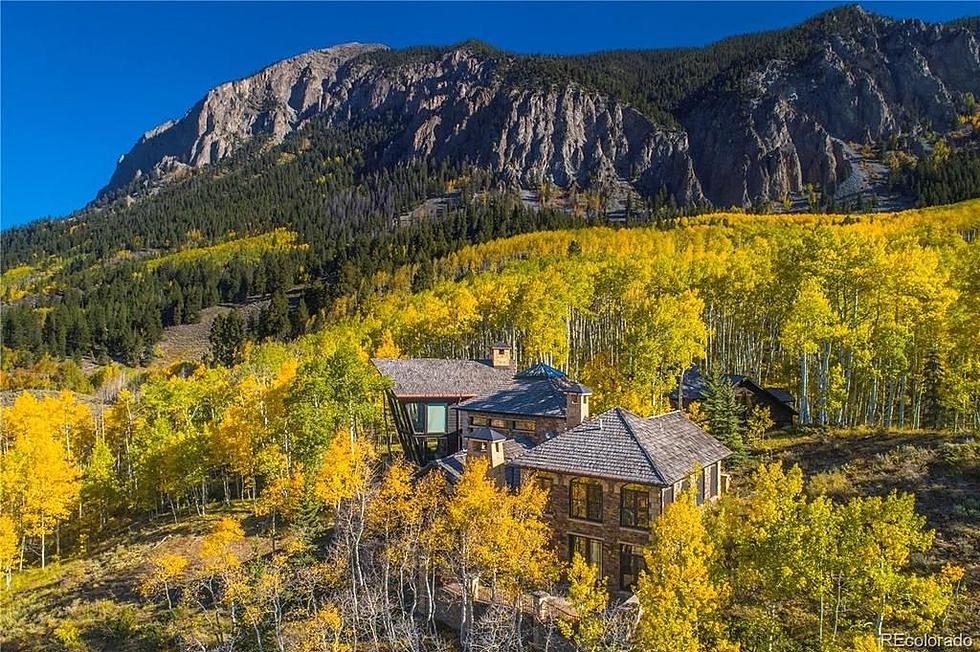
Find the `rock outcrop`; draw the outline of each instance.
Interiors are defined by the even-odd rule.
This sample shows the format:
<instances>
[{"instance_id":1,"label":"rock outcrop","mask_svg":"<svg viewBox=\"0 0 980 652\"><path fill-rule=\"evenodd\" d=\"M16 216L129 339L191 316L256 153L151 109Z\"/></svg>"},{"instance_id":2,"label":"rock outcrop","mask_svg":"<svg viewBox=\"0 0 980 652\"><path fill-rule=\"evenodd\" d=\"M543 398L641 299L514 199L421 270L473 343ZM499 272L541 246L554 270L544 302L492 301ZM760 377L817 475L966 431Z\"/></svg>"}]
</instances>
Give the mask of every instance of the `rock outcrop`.
<instances>
[{"instance_id":1,"label":"rock outcrop","mask_svg":"<svg viewBox=\"0 0 980 652\"><path fill-rule=\"evenodd\" d=\"M276 142L314 118L333 124L394 114L404 127L384 148L384 160L394 162L421 157L464 159L494 169L505 181L525 185L545 177L562 186L608 178L631 184L643 194L665 186L680 204L708 201L721 206L749 204L761 198L776 199L801 190L807 184L835 188L850 172L851 159L846 141L865 142L896 134L911 134L925 123L940 131L954 126L959 98L969 91L980 97L980 50L976 34L969 29L886 19L853 8L846 28L824 32L802 60L767 60L739 80L738 90L719 93L707 88L689 100L675 116L680 126L666 127L618 99L579 84L513 84L500 71L502 57L464 45L423 60L371 56L385 46L350 44L314 51L276 63L254 75L216 87L182 118L148 131L120 161L104 193L123 188L136 179L160 177L180 167L201 167L227 157L259 133Z\"/></svg>"}]
</instances>

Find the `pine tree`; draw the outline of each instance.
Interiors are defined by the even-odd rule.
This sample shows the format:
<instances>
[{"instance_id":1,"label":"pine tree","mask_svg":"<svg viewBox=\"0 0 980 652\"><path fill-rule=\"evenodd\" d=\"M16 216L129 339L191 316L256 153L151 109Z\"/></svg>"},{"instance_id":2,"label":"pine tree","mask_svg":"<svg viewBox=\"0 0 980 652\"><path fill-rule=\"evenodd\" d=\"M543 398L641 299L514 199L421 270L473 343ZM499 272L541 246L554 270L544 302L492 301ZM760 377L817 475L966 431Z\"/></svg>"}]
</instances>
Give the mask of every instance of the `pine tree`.
<instances>
[{"instance_id":1,"label":"pine tree","mask_svg":"<svg viewBox=\"0 0 980 652\"><path fill-rule=\"evenodd\" d=\"M234 366L242 362L244 347L246 340L246 325L239 311L235 310L224 316L218 315L211 324L209 335L209 341L211 349L211 359L213 363L228 367Z\"/></svg>"},{"instance_id":2,"label":"pine tree","mask_svg":"<svg viewBox=\"0 0 980 652\"><path fill-rule=\"evenodd\" d=\"M282 290L277 290L272 295L269 306L263 310L260 320L260 329L263 337L273 339L283 339L290 333L290 326L287 297Z\"/></svg>"},{"instance_id":3,"label":"pine tree","mask_svg":"<svg viewBox=\"0 0 980 652\"><path fill-rule=\"evenodd\" d=\"M733 451L737 457L743 457L745 453L745 446L742 419L743 409L736 399L732 383L715 369L710 372L705 383L704 396L702 403L702 410L706 417L710 433Z\"/></svg>"},{"instance_id":4,"label":"pine tree","mask_svg":"<svg viewBox=\"0 0 980 652\"><path fill-rule=\"evenodd\" d=\"M294 338L306 332L306 328L310 317L305 298L301 297L295 311L291 313L291 331Z\"/></svg>"}]
</instances>

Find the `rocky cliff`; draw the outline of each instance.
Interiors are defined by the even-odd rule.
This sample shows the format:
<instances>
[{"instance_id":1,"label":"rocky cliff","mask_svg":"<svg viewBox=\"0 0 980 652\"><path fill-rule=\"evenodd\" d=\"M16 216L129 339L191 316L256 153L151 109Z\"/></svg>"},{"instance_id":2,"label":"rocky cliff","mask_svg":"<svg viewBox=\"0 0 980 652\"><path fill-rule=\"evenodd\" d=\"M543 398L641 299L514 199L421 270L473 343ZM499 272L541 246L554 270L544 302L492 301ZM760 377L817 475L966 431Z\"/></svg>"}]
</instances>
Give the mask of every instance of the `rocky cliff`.
<instances>
[{"instance_id":1,"label":"rocky cliff","mask_svg":"<svg viewBox=\"0 0 980 652\"><path fill-rule=\"evenodd\" d=\"M401 128L385 147L383 159L390 162L420 157L467 159L495 170L507 182L526 185L544 177L562 186L614 179L631 185L644 195L665 186L679 203L749 204L761 198L775 199L799 191L807 184L836 189L851 173L854 157L848 142L865 143L892 136L913 136L926 127L941 132L952 128L966 92L980 95L980 50L976 32L968 28L891 20L852 7L823 17L819 26L786 31L798 46L791 54L754 61L749 50L734 65L689 92L672 112L673 120L654 120L614 93L607 93L573 77L563 83L514 77L511 72L523 58L465 44L423 56L399 56L378 45L349 44L310 52L274 64L254 75L214 88L182 118L147 132L121 160L104 192L125 187L135 180L164 177L175 168L205 166L233 153L260 133L277 142L313 118L332 124L395 115Z\"/></svg>"}]
</instances>

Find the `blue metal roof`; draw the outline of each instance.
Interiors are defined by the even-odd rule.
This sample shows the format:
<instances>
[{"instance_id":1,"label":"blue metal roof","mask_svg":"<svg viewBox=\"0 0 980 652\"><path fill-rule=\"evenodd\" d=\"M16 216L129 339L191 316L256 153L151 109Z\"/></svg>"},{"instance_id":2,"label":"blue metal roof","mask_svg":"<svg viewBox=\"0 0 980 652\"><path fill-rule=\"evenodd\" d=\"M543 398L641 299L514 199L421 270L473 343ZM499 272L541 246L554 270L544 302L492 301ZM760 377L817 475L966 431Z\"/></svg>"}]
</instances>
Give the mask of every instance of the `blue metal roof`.
<instances>
[{"instance_id":1,"label":"blue metal roof","mask_svg":"<svg viewBox=\"0 0 980 652\"><path fill-rule=\"evenodd\" d=\"M544 363L538 363L516 374L514 378L562 378L566 376L565 373Z\"/></svg>"}]
</instances>

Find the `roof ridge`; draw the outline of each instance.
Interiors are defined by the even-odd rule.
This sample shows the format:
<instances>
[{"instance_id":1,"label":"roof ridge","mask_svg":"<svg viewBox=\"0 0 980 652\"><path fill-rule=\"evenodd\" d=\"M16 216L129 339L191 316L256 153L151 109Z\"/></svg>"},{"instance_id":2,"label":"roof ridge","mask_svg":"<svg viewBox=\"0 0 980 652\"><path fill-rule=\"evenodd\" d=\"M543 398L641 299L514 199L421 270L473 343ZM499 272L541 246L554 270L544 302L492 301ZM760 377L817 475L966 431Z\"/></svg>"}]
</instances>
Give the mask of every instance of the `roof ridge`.
<instances>
[{"instance_id":1,"label":"roof ridge","mask_svg":"<svg viewBox=\"0 0 980 652\"><path fill-rule=\"evenodd\" d=\"M665 477L643 444L637 436L635 431L623 413L641 419L643 418L617 405L615 409L626 430L634 440L639 448L644 457L650 465L656 475L660 480L662 485L667 485Z\"/></svg>"}]
</instances>

